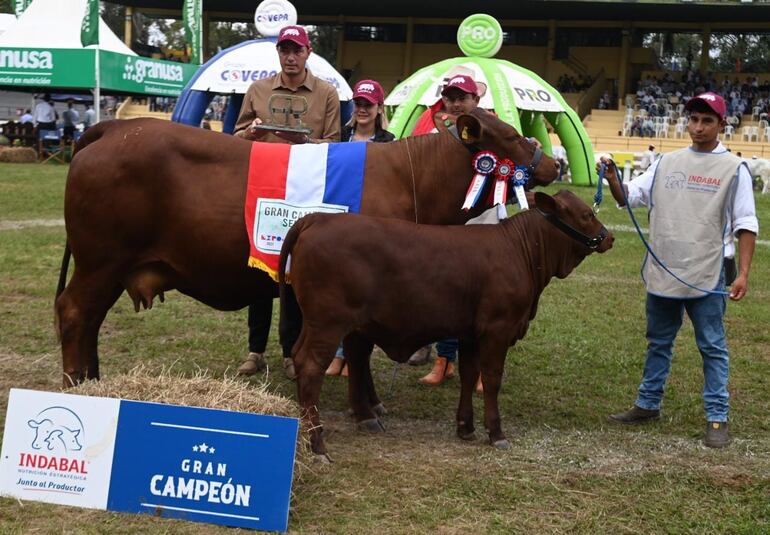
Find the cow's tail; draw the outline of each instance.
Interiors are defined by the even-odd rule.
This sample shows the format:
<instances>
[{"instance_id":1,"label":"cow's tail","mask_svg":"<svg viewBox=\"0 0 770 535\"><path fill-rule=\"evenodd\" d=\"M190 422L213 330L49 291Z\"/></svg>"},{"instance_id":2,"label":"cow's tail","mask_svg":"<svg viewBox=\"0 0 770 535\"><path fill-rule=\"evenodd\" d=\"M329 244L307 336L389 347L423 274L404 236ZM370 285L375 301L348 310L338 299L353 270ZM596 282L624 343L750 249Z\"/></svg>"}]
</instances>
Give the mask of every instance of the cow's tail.
<instances>
[{"instance_id":1,"label":"cow's tail","mask_svg":"<svg viewBox=\"0 0 770 535\"><path fill-rule=\"evenodd\" d=\"M286 269L289 257L301 233L309 227L315 219L314 213L300 219L291 227L286 236L282 247L279 262L279 293L280 307L279 334L284 358L292 358L292 349L300 334L302 322L302 314L292 288L288 283Z\"/></svg>"},{"instance_id":2,"label":"cow's tail","mask_svg":"<svg viewBox=\"0 0 770 535\"><path fill-rule=\"evenodd\" d=\"M60 269L59 279L54 302L54 318L55 330L58 338L61 340L60 322L57 306L58 299L65 289L68 271L69 262L71 257L71 251L68 242L65 240L65 248Z\"/></svg>"}]
</instances>

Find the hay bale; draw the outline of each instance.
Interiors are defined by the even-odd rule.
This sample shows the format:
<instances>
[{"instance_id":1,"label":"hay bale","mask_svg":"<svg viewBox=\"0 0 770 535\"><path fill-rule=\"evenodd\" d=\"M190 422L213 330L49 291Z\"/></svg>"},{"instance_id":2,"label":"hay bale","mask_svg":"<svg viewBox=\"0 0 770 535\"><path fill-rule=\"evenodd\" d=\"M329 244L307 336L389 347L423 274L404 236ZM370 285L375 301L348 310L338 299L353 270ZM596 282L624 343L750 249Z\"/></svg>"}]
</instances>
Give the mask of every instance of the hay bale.
<instances>
[{"instance_id":1,"label":"hay bale","mask_svg":"<svg viewBox=\"0 0 770 535\"><path fill-rule=\"evenodd\" d=\"M4 147L0 149L0 162L13 163L33 163L37 161L37 154L32 148L26 147Z\"/></svg>"},{"instance_id":2,"label":"hay bale","mask_svg":"<svg viewBox=\"0 0 770 535\"><path fill-rule=\"evenodd\" d=\"M300 408L296 402L278 395L268 392L266 383L257 385L230 377L214 378L206 371L200 371L191 377L172 374L170 370L162 370L159 374L153 373L142 364L123 375L113 376L100 381L87 381L73 388L69 392L73 394L161 403L235 411L241 412L300 418ZM299 433L295 463L295 480L301 479L301 474L310 461L307 433L302 429Z\"/></svg>"}]
</instances>

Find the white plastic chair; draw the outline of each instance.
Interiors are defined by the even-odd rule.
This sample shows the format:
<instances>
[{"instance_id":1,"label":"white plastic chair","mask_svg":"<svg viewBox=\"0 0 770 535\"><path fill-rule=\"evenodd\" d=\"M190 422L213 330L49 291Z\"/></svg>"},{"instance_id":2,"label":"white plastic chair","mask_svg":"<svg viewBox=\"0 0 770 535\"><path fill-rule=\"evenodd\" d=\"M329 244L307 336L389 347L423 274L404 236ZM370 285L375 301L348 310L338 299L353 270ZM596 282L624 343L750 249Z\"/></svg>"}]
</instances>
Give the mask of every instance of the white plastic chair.
<instances>
[{"instance_id":1,"label":"white plastic chair","mask_svg":"<svg viewBox=\"0 0 770 535\"><path fill-rule=\"evenodd\" d=\"M749 141L750 139L751 133L751 127L749 126L745 126L741 128L741 139L744 141Z\"/></svg>"},{"instance_id":2,"label":"white plastic chair","mask_svg":"<svg viewBox=\"0 0 770 535\"><path fill-rule=\"evenodd\" d=\"M749 140L759 141L759 128L756 126L751 126L750 129L750 135Z\"/></svg>"},{"instance_id":3,"label":"white plastic chair","mask_svg":"<svg viewBox=\"0 0 770 535\"><path fill-rule=\"evenodd\" d=\"M766 126L763 131L763 138L765 142L770 142L770 126Z\"/></svg>"},{"instance_id":4,"label":"white plastic chair","mask_svg":"<svg viewBox=\"0 0 770 535\"><path fill-rule=\"evenodd\" d=\"M733 140L734 134L734 126L730 125L726 125L724 131L724 138L726 139L729 137L730 140Z\"/></svg>"},{"instance_id":5,"label":"white plastic chair","mask_svg":"<svg viewBox=\"0 0 770 535\"><path fill-rule=\"evenodd\" d=\"M759 119L760 111L761 113L761 108L758 106L754 106L752 109L752 117L751 115L752 120Z\"/></svg>"},{"instance_id":6,"label":"white plastic chair","mask_svg":"<svg viewBox=\"0 0 770 535\"><path fill-rule=\"evenodd\" d=\"M675 137L678 138L683 138L686 131L686 124L682 123L683 124L677 124L675 128ZM725 135L727 135L727 126L725 129ZM732 139L732 131L730 135Z\"/></svg>"},{"instance_id":7,"label":"white plastic chair","mask_svg":"<svg viewBox=\"0 0 770 535\"><path fill-rule=\"evenodd\" d=\"M663 123L656 125L656 137L660 138L664 137L668 138L668 132L669 128L668 124L664 123Z\"/></svg>"}]
</instances>

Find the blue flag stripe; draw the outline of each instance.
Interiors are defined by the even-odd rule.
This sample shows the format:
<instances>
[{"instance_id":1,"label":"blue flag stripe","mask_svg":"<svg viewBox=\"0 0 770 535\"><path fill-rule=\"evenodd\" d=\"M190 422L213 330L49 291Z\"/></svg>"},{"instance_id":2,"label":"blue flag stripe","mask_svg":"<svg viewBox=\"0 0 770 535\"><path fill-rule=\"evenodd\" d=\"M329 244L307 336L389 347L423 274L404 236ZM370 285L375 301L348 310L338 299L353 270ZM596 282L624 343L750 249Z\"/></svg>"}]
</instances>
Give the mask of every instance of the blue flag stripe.
<instances>
[{"instance_id":1,"label":"blue flag stripe","mask_svg":"<svg viewBox=\"0 0 770 535\"><path fill-rule=\"evenodd\" d=\"M368 143L361 142L329 144L327 159L326 183L323 199L323 203L344 205L349 206L350 212L356 213L360 212L364 173L367 147Z\"/></svg>"}]
</instances>

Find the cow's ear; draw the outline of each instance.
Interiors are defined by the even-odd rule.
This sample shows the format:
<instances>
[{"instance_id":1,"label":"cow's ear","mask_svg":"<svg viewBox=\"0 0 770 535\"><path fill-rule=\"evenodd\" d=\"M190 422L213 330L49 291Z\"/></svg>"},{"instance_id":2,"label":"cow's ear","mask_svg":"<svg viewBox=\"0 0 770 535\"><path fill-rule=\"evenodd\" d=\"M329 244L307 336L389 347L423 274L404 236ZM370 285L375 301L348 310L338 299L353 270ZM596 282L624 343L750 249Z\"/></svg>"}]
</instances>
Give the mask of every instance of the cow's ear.
<instances>
[{"instance_id":1,"label":"cow's ear","mask_svg":"<svg viewBox=\"0 0 770 535\"><path fill-rule=\"evenodd\" d=\"M480 141L482 132L482 127L478 119L472 115L466 114L458 116L456 124L459 137L462 142L467 145L472 145L477 143Z\"/></svg>"},{"instance_id":2,"label":"cow's ear","mask_svg":"<svg viewBox=\"0 0 770 535\"><path fill-rule=\"evenodd\" d=\"M552 197L544 193L540 192L535 192L535 202L536 206L544 212L548 214L555 214L557 211L557 205L556 200Z\"/></svg>"},{"instance_id":3,"label":"cow's ear","mask_svg":"<svg viewBox=\"0 0 770 535\"><path fill-rule=\"evenodd\" d=\"M28 426L32 428L38 428L41 422L38 422L32 419L28 421Z\"/></svg>"}]
</instances>

